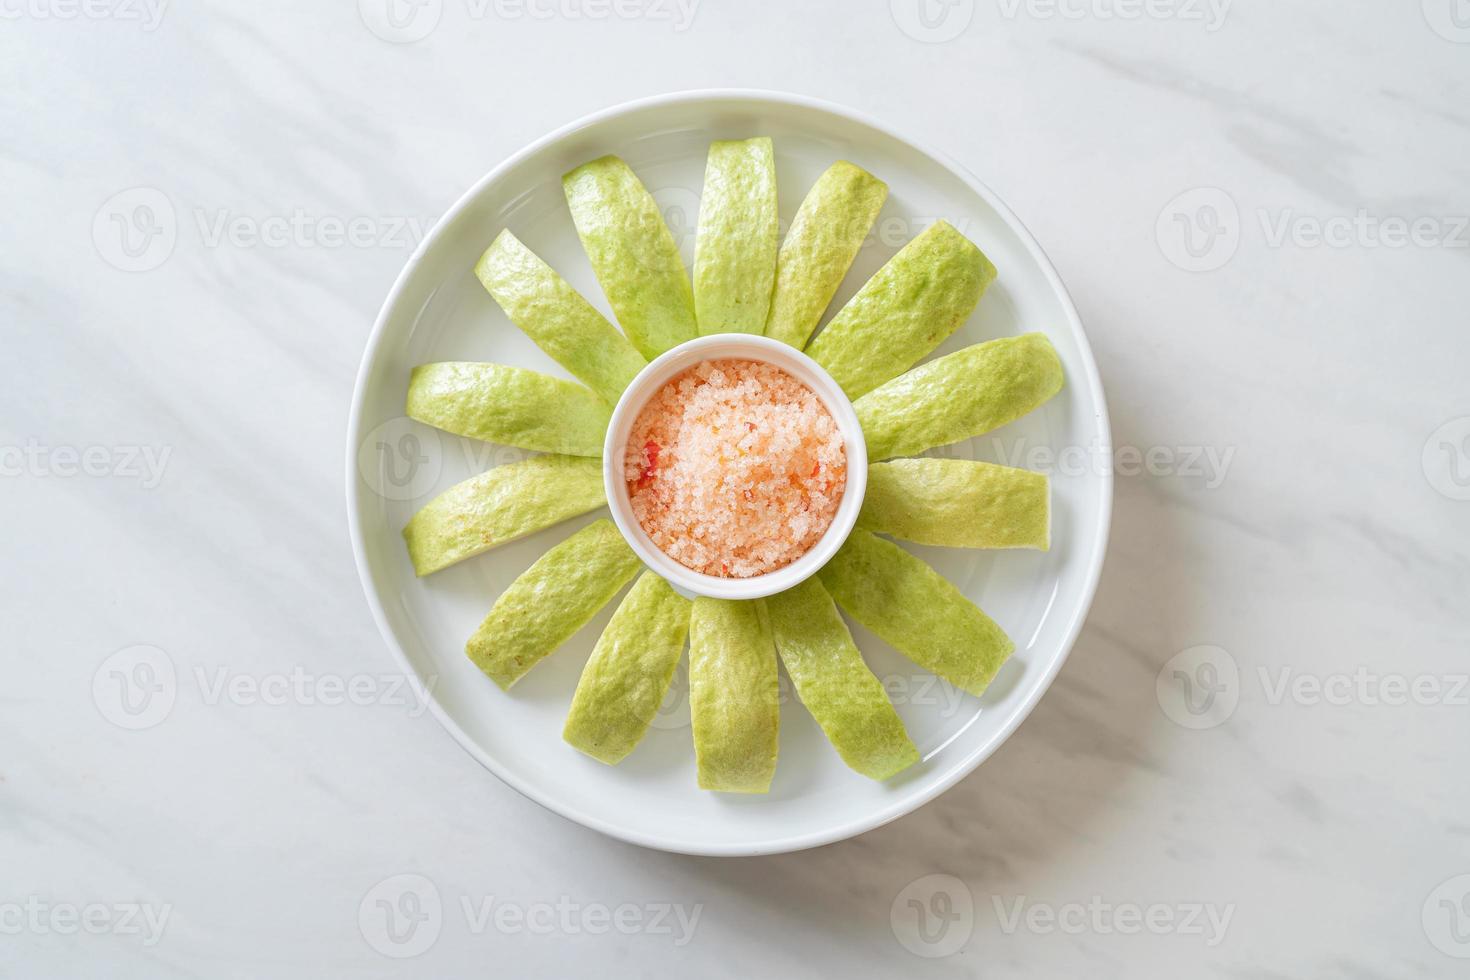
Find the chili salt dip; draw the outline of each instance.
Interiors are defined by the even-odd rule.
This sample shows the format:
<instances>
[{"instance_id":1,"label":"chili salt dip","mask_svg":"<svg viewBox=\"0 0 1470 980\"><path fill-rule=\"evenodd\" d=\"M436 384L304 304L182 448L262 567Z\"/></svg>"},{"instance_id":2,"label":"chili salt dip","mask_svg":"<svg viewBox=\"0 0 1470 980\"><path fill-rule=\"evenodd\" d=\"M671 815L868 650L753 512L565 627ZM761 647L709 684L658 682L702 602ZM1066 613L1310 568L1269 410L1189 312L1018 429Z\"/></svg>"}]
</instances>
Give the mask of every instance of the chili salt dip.
<instances>
[{"instance_id":1,"label":"chili salt dip","mask_svg":"<svg viewBox=\"0 0 1470 980\"><path fill-rule=\"evenodd\" d=\"M706 360L674 377L651 398L636 418L624 456L624 472L634 516L653 542L674 560L694 570L718 577L747 578L777 570L796 560L814 546L833 521L846 484L846 454L843 437L831 413L811 389L777 366L748 359Z\"/></svg>"}]
</instances>

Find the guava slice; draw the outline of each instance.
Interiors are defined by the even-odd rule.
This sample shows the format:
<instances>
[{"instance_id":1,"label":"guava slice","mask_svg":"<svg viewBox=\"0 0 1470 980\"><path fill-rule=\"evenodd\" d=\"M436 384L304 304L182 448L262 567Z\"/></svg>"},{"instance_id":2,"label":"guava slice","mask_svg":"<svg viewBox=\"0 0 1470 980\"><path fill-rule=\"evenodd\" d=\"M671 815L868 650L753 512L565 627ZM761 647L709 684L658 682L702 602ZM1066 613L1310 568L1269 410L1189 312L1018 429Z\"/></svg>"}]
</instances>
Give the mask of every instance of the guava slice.
<instances>
[{"instance_id":1,"label":"guava slice","mask_svg":"<svg viewBox=\"0 0 1470 980\"><path fill-rule=\"evenodd\" d=\"M623 600L597 642L578 683L563 732L564 740L580 751L606 764L617 765L643 739L667 692L688 636L692 603L675 592L663 579L651 572L643 573Z\"/></svg>"},{"instance_id":2,"label":"guava slice","mask_svg":"<svg viewBox=\"0 0 1470 980\"><path fill-rule=\"evenodd\" d=\"M833 597L854 619L918 665L976 696L983 693L1015 646L996 623L926 563L895 544L865 531L855 531L818 575Z\"/></svg>"},{"instance_id":3,"label":"guava slice","mask_svg":"<svg viewBox=\"0 0 1470 980\"><path fill-rule=\"evenodd\" d=\"M490 612L466 644L466 654L488 676L506 690L590 621L636 574L641 564L612 521L605 518L595 521L546 552L500 595Z\"/></svg>"},{"instance_id":4,"label":"guava slice","mask_svg":"<svg viewBox=\"0 0 1470 980\"><path fill-rule=\"evenodd\" d=\"M872 460L911 455L985 433L1025 415L1055 395L1063 385L1062 365L1050 341L1042 333L1032 333L971 346L921 365L861 397L854 404Z\"/></svg>"},{"instance_id":5,"label":"guava slice","mask_svg":"<svg viewBox=\"0 0 1470 980\"><path fill-rule=\"evenodd\" d=\"M901 249L851 298L809 345L807 352L833 376L850 398L858 398L908 369L944 341L969 317L986 288L996 277L996 269L979 249L949 223L939 220Z\"/></svg>"},{"instance_id":6,"label":"guava slice","mask_svg":"<svg viewBox=\"0 0 1470 980\"><path fill-rule=\"evenodd\" d=\"M875 780L885 780L919 761L920 756L878 678L869 670L829 594L817 579L810 578L786 592L766 599L777 649L802 703L807 707L845 763L860 774Z\"/></svg>"},{"instance_id":7,"label":"guava slice","mask_svg":"<svg viewBox=\"0 0 1470 980\"><path fill-rule=\"evenodd\" d=\"M767 793L776 767L779 727L779 703L777 659L767 611L762 600L742 601L701 597L694 599L690 628L690 703L699 785L703 789L744 793Z\"/></svg>"},{"instance_id":8,"label":"guava slice","mask_svg":"<svg viewBox=\"0 0 1470 980\"><path fill-rule=\"evenodd\" d=\"M978 461L952 459L914 458L871 464L862 508L858 520L859 527L923 545L993 549L1026 548L1048 551L1050 527L1048 480L1044 474Z\"/></svg>"},{"instance_id":9,"label":"guava slice","mask_svg":"<svg viewBox=\"0 0 1470 980\"><path fill-rule=\"evenodd\" d=\"M819 177L804 199L780 247L770 311L765 327L765 335L803 350L848 271L885 202L888 191L887 184L848 161L837 161Z\"/></svg>"},{"instance_id":10,"label":"guava slice","mask_svg":"<svg viewBox=\"0 0 1470 980\"><path fill-rule=\"evenodd\" d=\"M417 575L424 576L534 532L603 506L606 502L601 463L597 459L557 455L546 455L496 467L451 487L419 509L402 531Z\"/></svg>"},{"instance_id":11,"label":"guava slice","mask_svg":"<svg viewBox=\"0 0 1470 980\"><path fill-rule=\"evenodd\" d=\"M627 164L617 156L605 156L569 171L562 179L566 200L584 249L615 316L635 348L649 361L667 350L697 336L693 292L677 244L654 198Z\"/></svg>"},{"instance_id":12,"label":"guava slice","mask_svg":"<svg viewBox=\"0 0 1470 980\"><path fill-rule=\"evenodd\" d=\"M406 403L406 415L445 431L475 439L537 451L600 458L612 407L583 385L522 368L490 363L443 362L420 365L412 369Z\"/></svg>"},{"instance_id":13,"label":"guava slice","mask_svg":"<svg viewBox=\"0 0 1470 980\"><path fill-rule=\"evenodd\" d=\"M475 266L476 275L510 319L546 353L611 405L647 362L629 341L546 263L528 249L507 229L500 233Z\"/></svg>"},{"instance_id":14,"label":"guava slice","mask_svg":"<svg viewBox=\"0 0 1470 980\"><path fill-rule=\"evenodd\" d=\"M775 278L779 234L773 142L766 136L749 139L713 142L709 149L700 208L693 282L697 319L700 334L734 332L760 334L765 330Z\"/></svg>"}]
</instances>

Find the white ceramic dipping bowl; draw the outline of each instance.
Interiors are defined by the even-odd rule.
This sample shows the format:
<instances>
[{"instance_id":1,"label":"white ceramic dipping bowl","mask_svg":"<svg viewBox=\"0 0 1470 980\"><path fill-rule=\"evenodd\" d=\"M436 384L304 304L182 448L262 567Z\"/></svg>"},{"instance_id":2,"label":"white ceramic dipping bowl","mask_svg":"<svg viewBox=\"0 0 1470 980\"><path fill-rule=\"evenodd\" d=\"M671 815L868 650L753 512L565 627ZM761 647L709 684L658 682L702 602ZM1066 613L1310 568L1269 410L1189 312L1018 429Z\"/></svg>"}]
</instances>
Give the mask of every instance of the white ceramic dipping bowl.
<instances>
[{"instance_id":1,"label":"white ceramic dipping bowl","mask_svg":"<svg viewBox=\"0 0 1470 980\"><path fill-rule=\"evenodd\" d=\"M851 533L864 500L868 464L865 442L852 404L831 376L810 357L781 342L760 336L733 333L702 336L665 352L641 371L624 391L612 414L603 449L603 472L607 498L614 521L641 561L687 597L700 596L725 599L753 599L772 595L794 587L824 566ZM835 517L825 533L801 558L772 572L748 578L728 578L708 575L686 567L667 555L652 541L634 516L623 472L625 448L637 416L652 396L677 375L705 360L734 358L768 363L782 369L810 388L830 412L844 438L847 472L846 486Z\"/></svg>"}]
</instances>

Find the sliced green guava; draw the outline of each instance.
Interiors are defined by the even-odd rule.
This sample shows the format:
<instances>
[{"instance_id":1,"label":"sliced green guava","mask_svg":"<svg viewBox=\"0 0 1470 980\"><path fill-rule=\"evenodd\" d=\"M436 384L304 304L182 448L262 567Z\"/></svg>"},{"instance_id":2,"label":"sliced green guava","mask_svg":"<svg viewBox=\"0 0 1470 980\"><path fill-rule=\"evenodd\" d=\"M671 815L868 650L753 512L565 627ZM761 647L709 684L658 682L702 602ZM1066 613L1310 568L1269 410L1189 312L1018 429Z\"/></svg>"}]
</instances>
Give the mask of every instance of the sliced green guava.
<instances>
[{"instance_id":1,"label":"sliced green guava","mask_svg":"<svg viewBox=\"0 0 1470 980\"><path fill-rule=\"evenodd\" d=\"M445 362L420 365L412 370L406 402L406 415L419 421L462 436L536 451L593 457L600 457L612 407L585 386L530 370L491 363Z\"/></svg>"},{"instance_id":2,"label":"sliced green guava","mask_svg":"<svg viewBox=\"0 0 1470 980\"><path fill-rule=\"evenodd\" d=\"M762 600L744 601L703 598L694 599L690 628L690 704L699 786L704 789L746 793L767 793L776 767L779 726L779 700L777 659L767 611Z\"/></svg>"},{"instance_id":3,"label":"sliced green guava","mask_svg":"<svg viewBox=\"0 0 1470 980\"><path fill-rule=\"evenodd\" d=\"M803 350L849 269L887 198L887 184L850 162L838 161L822 174L805 197L782 243L777 260L775 286L764 334Z\"/></svg>"},{"instance_id":4,"label":"sliced green guava","mask_svg":"<svg viewBox=\"0 0 1470 980\"><path fill-rule=\"evenodd\" d=\"M546 263L527 248L508 229L501 232L474 267L477 277L513 322L558 363L609 403L615 405L623 390L647 363L629 341Z\"/></svg>"},{"instance_id":5,"label":"sliced green guava","mask_svg":"<svg viewBox=\"0 0 1470 980\"><path fill-rule=\"evenodd\" d=\"M694 301L689 278L675 240L651 194L627 164L616 156L603 156L566 173L562 179L564 192L576 229L599 282L619 322L634 347L649 361L667 350L697 336Z\"/></svg>"},{"instance_id":6,"label":"sliced green guava","mask_svg":"<svg viewBox=\"0 0 1470 980\"><path fill-rule=\"evenodd\" d=\"M766 600L777 650L797 693L846 764L860 774L876 780L888 779L921 759L881 683L865 663L829 594L815 577L791 589Z\"/></svg>"},{"instance_id":7,"label":"sliced green guava","mask_svg":"<svg viewBox=\"0 0 1470 980\"><path fill-rule=\"evenodd\" d=\"M937 221L900 250L849 300L808 347L807 353L830 373L850 397L856 399L911 367L945 340L967 319L997 271L977 247L946 221Z\"/></svg>"},{"instance_id":8,"label":"sliced green guava","mask_svg":"<svg viewBox=\"0 0 1470 980\"><path fill-rule=\"evenodd\" d=\"M549 550L506 588L465 647L468 657L490 678L507 690L535 665L573 636L632 579L642 565L611 520L599 519Z\"/></svg>"},{"instance_id":9,"label":"sliced green guava","mask_svg":"<svg viewBox=\"0 0 1470 980\"><path fill-rule=\"evenodd\" d=\"M750 139L712 142L709 150L700 208L693 282L697 319L700 334L734 332L761 334L765 329L775 278L779 234L776 177L772 142L767 136Z\"/></svg>"},{"instance_id":10,"label":"sliced green guava","mask_svg":"<svg viewBox=\"0 0 1470 980\"><path fill-rule=\"evenodd\" d=\"M899 546L865 531L855 531L818 576L835 599L854 619L917 664L972 694L981 695L1015 647L999 626L935 570Z\"/></svg>"},{"instance_id":11,"label":"sliced green guava","mask_svg":"<svg viewBox=\"0 0 1470 980\"><path fill-rule=\"evenodd\" d=\"M978 461L952 459L914 458L871 464L858 527L924 545L976 548L1028 548L1048 551L1050 527L1048 480L1044 474Z\"/></svg>"},{"instance_id":12,"label":"sliced green guava","mask_svg":"<svg viewBox=\"0 0 1470 980\"><path fill-rule=\"evenodd\" d=\"M508 542L603 506L606 502L601 463L597 459L557 455L546 455L496 467L451 487L420 509L404 528L403 535L417 575L424 576Z\"/></svg>"},{"instance_id":13,"label":"sliced green guava","mask_svg":"<svg viewBox=\"0 0 1470 980\"><path fill-rule=\"evenodd\" d=\"M679 595L660 576L644 571L620 605L597 642L578 683L563 732L563 739L581 752L612 766L627 756L644 737L667 692L688 635L692 602Z\"/></svg>"},{"instance_id":14,"label":"sliced green guava","mask_svg":"<svg viewBox=\"0 0 1470 980\"><path fill-rule=\"evenodd\" d=\"M977 344L918 366L856 400L854 404L872 460L911 455L985 433L1025 415L1055 395L1063 385L1062 365L1049 339L1039 332Z\"/></svg>"}]
</instances>

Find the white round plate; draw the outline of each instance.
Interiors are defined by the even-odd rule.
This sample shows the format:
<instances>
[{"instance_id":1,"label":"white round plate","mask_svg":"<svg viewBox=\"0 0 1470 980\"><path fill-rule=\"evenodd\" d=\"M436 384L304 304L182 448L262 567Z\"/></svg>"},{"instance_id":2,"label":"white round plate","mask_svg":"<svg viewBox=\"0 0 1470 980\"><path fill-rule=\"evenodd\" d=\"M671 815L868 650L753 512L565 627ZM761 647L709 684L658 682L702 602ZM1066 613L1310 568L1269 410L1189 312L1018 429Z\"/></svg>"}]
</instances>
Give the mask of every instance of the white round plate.
<instances>
[{"instance_id":1,"label":"white round plate","mask_svg":"<svg viewBox=\"0 0 1470 980\"><path fill-rule=\"evenodd\" d=\"M1081 324L1058 276L1031 236L998 198L958 165L858 113L802 97L763 92L711 91L662 96L605 110L544 137L494 169L456 203L409 259L373 328L356 385L348 432L348 510L354 552L370 606L390 649L433 693L433 713L468 751L506 783L549 809L596 830L648 847L705 855L749 855L789 851L849 838L910 812L968 774L1020 724L1058 672L1084 620L1103 562L1111 505L1111 445L1102 389ZM607 768L563 743L560 730L581 670L616 602L506 694L467 660L462 647L502 590L540 554L605 511L544 531L420 580L415 577L399 532L416 509L455 482L526 454L442 433L402 417L409 371L416 364L448 360L495 361L567 376L508 321L475 278L472 266L496 234L507 226L612 320L572 225L559 184L561 173L600 154L618 154L633 167L661 205L690 267L706 151L711 140L769 135L775 143L783 227L821 171L841 157L886 180L891 196L828 314L833 312L905 242L939 217L949 221L981 247L1000 271L972 317L937 353L1020 332L1044 331L1060 352L1067 386L1042 409L996 432L940 452L1051 472L1054 543L1049 553L913 548L990 614L1016 642L1017 652L982 698L967 696L919 669L855 624L853 636L889 692L924 760L885 784L874 783L846 768L797 700L784 673L779 766L768 796L738 796L701 791L696 785L687 699L687 656L651 732L622 765Z\"/></svg>"}]
</instances>

